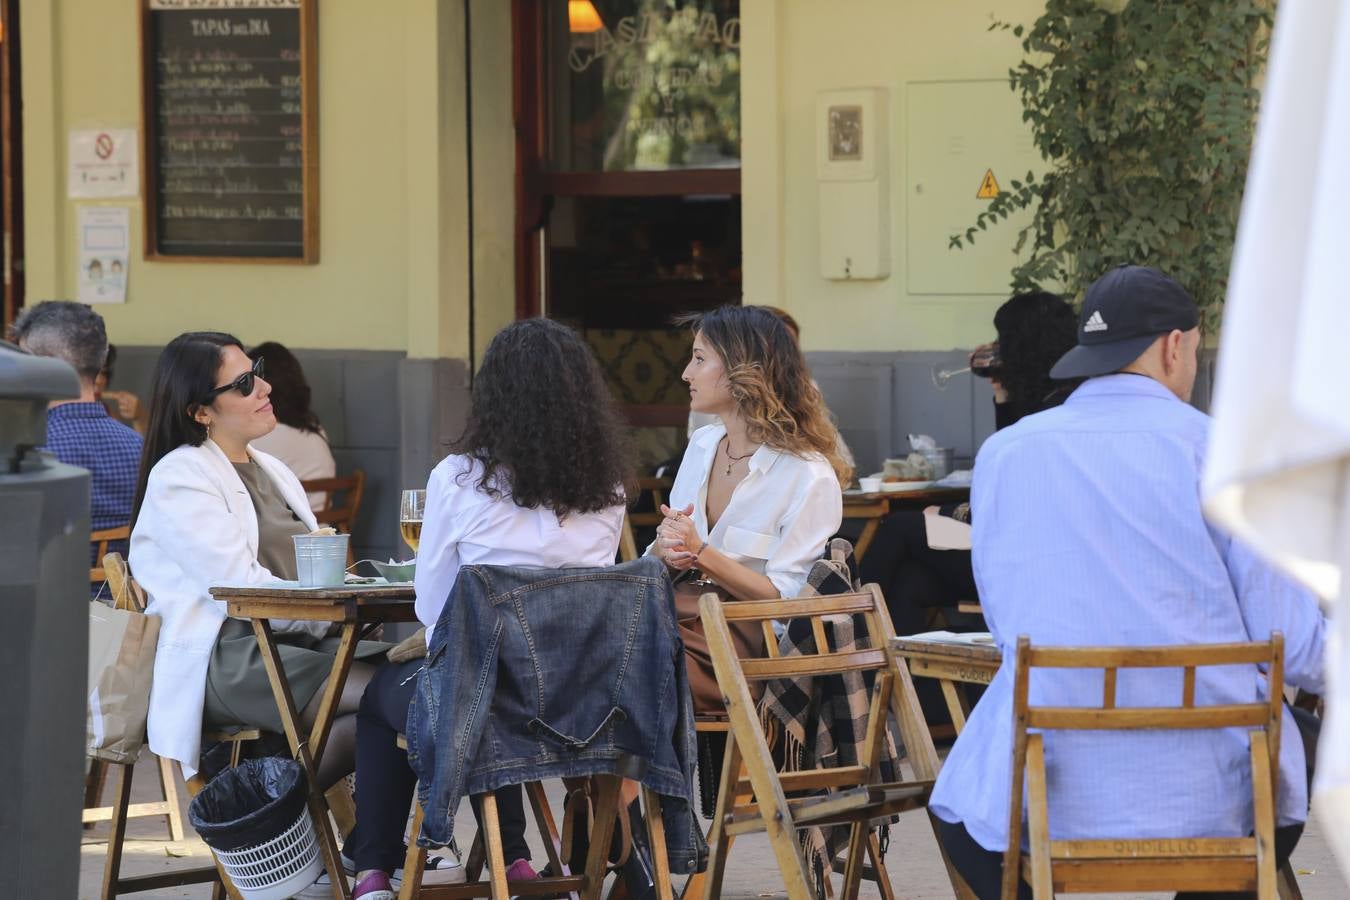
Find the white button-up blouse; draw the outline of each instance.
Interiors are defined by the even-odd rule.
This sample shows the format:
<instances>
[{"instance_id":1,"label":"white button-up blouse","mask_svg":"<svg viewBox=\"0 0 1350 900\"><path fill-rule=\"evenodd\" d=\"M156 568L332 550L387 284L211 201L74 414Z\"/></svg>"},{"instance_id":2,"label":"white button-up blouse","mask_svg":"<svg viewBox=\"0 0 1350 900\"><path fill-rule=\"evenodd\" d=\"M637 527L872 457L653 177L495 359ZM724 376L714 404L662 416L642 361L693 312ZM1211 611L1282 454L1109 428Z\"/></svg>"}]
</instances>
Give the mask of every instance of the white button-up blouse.
<instances>
[{"instance_id":1,"label":"white button-up blouse","mask_svg":"<svg viewBox=\"0 0 1350 900\"><path fill-rule=\"evenodd\" d=\"M691 437L667 503L674 510L693 504L692 518L701 537L728 557L769 578L783 597L794 597L801 592L812 564L823 555L826 543L838 530L842 520L842 494L840 484L829 462L819 453L799 456L763 445L750 457L748 475L737 485L717 525L709 532L707 510L707 486L718 445L727 430L720 423L699 429Z\"/></svg>"},{"instance_id":2,"label":"white button-up blouse","mask_svg":"<svg viewBox=\"0 0 1350 900\"><path fill-rule=\"evenodd\" d=\"M415 579L415 607L418 618L427 628L426 640L430 646L434 628L462 566L474 564L546 568L599 567L614 564L625 508L620 504L593 513L574 513L561 522L551 509L518 507L509 495L493 498L476 488L482 472L481 464L467 456L451 455L436 466L429 478Z\"/></svg>"}]
</instances>

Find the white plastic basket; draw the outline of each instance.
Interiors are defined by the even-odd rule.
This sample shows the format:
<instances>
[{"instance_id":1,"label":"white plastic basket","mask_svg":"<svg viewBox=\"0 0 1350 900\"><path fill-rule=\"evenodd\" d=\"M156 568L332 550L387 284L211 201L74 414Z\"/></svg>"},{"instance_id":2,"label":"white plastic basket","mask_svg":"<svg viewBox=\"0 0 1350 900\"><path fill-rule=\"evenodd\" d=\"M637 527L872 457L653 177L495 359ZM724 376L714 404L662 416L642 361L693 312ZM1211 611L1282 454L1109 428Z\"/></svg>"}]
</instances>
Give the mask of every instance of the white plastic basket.
<instances>
[{"instance_id":1,"label":"white plastic basket","mask_svg":"<svg viewBox=\"0 0 1350 900\"><path fill-rule=\"evenodd\" d=\"M316 835L308 808L304 809L297 820L280 835L262 844L234 851L214 850L234 885L245 900L286 900L314 883L323 869Z\"/></svg>"}]
</instances>

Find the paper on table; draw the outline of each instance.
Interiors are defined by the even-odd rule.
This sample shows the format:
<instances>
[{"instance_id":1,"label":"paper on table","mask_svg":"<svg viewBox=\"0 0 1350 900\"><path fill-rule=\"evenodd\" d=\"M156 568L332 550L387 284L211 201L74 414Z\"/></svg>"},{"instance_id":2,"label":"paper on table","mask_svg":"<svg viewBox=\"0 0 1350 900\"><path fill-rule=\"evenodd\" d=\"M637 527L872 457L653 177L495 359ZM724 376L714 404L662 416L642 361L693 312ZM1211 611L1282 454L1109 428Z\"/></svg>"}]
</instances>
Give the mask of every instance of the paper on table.
<instances>
[{"instance_id":1,"label":"paper on table","mask_svg":"<svg viewBox=\"0 0 1350 900\"><path fill-rule=\"evenodd\" d=\"M907 636L903 639L909 640L959 644L980 645L994 645L994 640L990 632L957 633L940 630Z\"/></svg>"},{"instance_id":2,"label":"paper on table","mask_svg":"<svg viewBox=\"0 0 1350 900\"><path fill-rule=\"evenodd\" d=\"M971 541L971 526L950 517L934 513L925 515L925 521L928 546L936 550L970 550L972 546Z\"/></svg>"}]
</instances>

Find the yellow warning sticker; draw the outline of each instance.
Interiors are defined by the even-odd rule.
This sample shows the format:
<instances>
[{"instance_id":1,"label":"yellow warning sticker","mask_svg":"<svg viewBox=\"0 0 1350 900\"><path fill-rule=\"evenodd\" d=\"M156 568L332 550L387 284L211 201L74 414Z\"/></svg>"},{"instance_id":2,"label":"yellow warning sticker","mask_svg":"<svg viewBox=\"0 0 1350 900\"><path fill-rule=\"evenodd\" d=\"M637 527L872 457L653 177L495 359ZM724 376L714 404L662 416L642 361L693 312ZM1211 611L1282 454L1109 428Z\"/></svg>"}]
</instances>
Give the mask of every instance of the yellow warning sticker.
<instances>
[{"instance_id":1,"label":"yellow warning sticker","mask_svg":"<svg viewBox=\"0 0 1350 900\"><path fill-rule=\"evenodd\" d=\"M994 199L1000 195L1001 189L991 169L987 169L976 195L978 199Z\"/></svg>"}]
</instances>

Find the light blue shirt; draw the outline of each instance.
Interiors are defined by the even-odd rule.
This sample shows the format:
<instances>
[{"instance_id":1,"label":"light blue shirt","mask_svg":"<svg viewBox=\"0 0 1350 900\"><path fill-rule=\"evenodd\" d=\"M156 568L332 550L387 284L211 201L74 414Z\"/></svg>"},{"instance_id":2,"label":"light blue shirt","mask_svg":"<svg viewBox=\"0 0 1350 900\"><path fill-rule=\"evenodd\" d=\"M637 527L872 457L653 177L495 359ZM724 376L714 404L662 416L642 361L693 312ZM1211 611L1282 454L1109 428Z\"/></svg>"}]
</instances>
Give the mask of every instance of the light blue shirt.
<instances>
[{"instance_id":1,"label":"light blue shirt","mask_svg":"<svg viewBox=\"0 0 1350 900\"><path fill-rule=\"evenodd\" d=\"M1151 378L1120 374L1090 379L1061 406L1023 419L989 438L978 455L972 491L974 572L986 619L1003 655L1003 665L977 706L940 772L930 807L943 820L963 823L979 845L996 852L1006 849L1012 749L1012 687L1016 640L1026 633L1034 644L1131 646L1264 640L1275 630L1284 632L1286 682L1320 693L1326 622L1313 597L1202 519L1199 486L1210 420ZM1219 731L1107 732L1049 732L1045 738L1051 839L1130 837L1246 836L1253 828L1248 741L1244 730ZM1287 708L1283 718L1278 786L1278 825L1305 821L1308 800L1303 746ZM1029 689L1032 705L1100 706L1103 675L1098 671L1035 672ZM1253 702L1265 694L1265 679L1253 665L1198 670L1196 704ZM1179 704L1183 685L1180 669L1120 672L1118 706Z\"/></svg>"}]
</instances>

